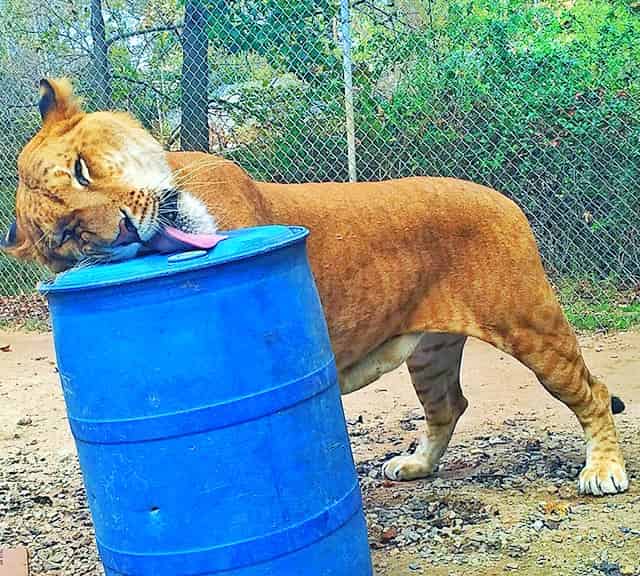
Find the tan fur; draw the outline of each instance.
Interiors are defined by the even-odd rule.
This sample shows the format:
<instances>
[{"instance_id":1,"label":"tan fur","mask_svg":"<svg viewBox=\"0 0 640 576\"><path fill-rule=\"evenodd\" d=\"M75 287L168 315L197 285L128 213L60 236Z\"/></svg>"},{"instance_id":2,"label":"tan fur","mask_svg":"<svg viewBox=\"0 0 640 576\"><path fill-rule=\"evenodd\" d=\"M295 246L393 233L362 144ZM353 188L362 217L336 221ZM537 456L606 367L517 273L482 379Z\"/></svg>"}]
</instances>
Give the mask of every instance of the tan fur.
<instances>
[{"instance_id":1,"label":"tan fur","mask_svg":"<svg viewBox=\"0 0 640 576\"><path fill-rule=\"evenodd\" d=\"M326 315L336 359L346 392L357 388L407 359L415 386L427 415L427 433L415 455L392 460L384 469L388 476L404 480L433 473L466 404L460 388L459 369L464 337L478 337L515 356L534 371L547 390L573 410L585 430L588 444L587 463L580 477L580 491L599 494L626 490L628 483L612 417L608 389L587 370L574 333L565 318L545 274L532 233L523 212L508 198L484 186L456 179L419 177L381 182L349 183L275 184L254 181L236 164L200 153L170 153L166 155L176 185L201 199L223 229L271 223L302 225L310 229L309 256ZM72 115L56 113L55 122L45 119L42 131L26 146L19 160L20 183L17 196L18 247L12 251L21 258L35 258L56 270L65 269L85 251L108 246L116 236L122 209L143 223L143 211L154 210L152 197L127 177L133 165L149 172L145 156L157 172L163 172L157 145L131 117L115 113L84 114L75 110ZM41 239L54 237L73 218L90 234L84 245L57 248ZM79 153L87 161L93 181L89 190L77 191L65 171Z\"/></svg>"},{"instance_id":2,"label":"tan fur","mask_svg":"<svg viewBox=\"0 0 640 576\"><path fill-rule=\"evenodd\" d=\"M144 225L157 211L157 201L149 192L149 188L171 184L166 180L171 177L162 147L146 133L138 122L128 114L113 112L84 113L73 96L68 81L50 81L56 104L44 118L42 128L24 148L18 158L19 183L16 200L16 217L18 224L18 243L10 252L19 258L36 260L57 272L67 269L84 256L100 256L116 238L122 208L126 208L135 222ZM92 181L90 190L84 190L74 178L74 164L79 155L84 159L89 169ZM59 246L61 236L67 228L77 231L77 240Z\"/></svg>"}]
</instances>

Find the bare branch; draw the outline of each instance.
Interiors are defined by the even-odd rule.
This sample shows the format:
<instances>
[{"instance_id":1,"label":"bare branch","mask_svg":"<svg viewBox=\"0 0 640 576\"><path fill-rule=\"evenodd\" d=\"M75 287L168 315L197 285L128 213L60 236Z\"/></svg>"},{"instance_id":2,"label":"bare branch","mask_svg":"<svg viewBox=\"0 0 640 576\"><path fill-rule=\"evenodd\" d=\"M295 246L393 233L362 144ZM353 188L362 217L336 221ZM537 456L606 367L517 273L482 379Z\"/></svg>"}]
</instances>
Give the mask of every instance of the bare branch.
<instances>
[{"instance_id":1,"label":"bare branch","mask_svg":"<svg viewBox=\"0 0 640 576\"><path fill-rule=\"evenodd\" d=\"M152 91L157 95L165 100L169 101L170 97L154 86L148 82L126 76L114 74L111 78L121 80L141 86Z\"/></svg>"},{"instance_id":2,"label":"bare branch","mask_svg":"<svg viewBox=\"0 0 640 576\"><path fill-rule=\"evenodd\" d=\"M35 102L34 103L18 105L6 105L5 108L10 109L26 109L35 108L39 105Z\"/></svg>"},{"instance_id":3,"label":"bare branch","mask_svg":"<svg viewBox=\"0 0 640 576\"><path fill-rule=\"evenodd\" d=\"M179 32L183 26L182 24L175 24L171 25L159 26L118 34L106 40L107 46L111 46L115 42L138 36L157 33L167 31Z\"/></svg>"},{"instance_id":4,"label":"bare branch","mask_svg":"<svg viewBox=\"0 0 640 576\"><path fill-rule=\"evenodd\" d=\"M226 109L231 108L238 110L246 114L255 116L255 112L245 107L240 104L217 98L210 98L208 102L208 106L210 110L222 110Z\"/></svg>"}]
</instances>

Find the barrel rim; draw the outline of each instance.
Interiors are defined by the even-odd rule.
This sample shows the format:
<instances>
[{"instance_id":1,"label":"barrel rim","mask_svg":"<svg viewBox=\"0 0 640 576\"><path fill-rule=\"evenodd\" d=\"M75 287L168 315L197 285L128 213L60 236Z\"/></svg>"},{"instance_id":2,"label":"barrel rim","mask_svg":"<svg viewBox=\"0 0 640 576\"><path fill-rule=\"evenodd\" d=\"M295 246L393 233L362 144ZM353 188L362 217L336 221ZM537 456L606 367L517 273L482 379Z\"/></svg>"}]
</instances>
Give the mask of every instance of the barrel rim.
<instances>
[{"instance_id":1,"label":"barrel rim","mask_svg":"<svg viewBox=\"0 0 640 576\"><path fill-rule=\"evenodd\" d=\"M300 226L268 225L243 228L220 233L227 236L230 240L261 231L273 230L273 237L257 243L251 243L243 249L225 254L223 250L212 248L205 257L167 263L168 259L175 254L154 254L140 258L119 262L93 265L79 270L85 275L92 270L103 270L108 266L124 267L135 261L138 266L141 261L155 261L157 268L144 272L133 272L119 276L87 277L87 281L79 282L68 278L74 274L74 269L57 275L53 280L41 281L38 285L38 291L45 296L52 294L78 292L144 282L158 278L163 278L204 269L217 267L273 252L304 241L309 234L309 229ZM160 267L161 262L167 262L166 266ZM223 246L227 240L218 245Z\"/></svg>"}]
</instances>

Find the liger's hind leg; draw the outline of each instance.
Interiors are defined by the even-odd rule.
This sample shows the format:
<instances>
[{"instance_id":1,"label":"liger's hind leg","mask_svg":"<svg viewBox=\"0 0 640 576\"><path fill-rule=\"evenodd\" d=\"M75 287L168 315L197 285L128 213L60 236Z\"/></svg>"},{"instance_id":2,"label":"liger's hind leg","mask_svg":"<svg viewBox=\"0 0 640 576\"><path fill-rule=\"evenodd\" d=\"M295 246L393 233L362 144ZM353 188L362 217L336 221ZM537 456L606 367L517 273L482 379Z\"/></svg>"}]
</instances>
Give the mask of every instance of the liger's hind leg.
<instances>
[{"instance_id":1,"label":"liger's hind leg","mask_svg":"<svg viewBox=\"0 0 640 576\"><path fill-rule=\"evenodd\" d=\"M509 352L532 370L546 389L574 412L583 428L587 443L586 464L579 477L579 490L583 493L602 495L625 491L628 487L628 480L612 414L612 400L605 385L588 371L575 335L554 298L545 308L531 312L525 323L519 323L519 328L513 328L504 335L504 341L500 347ZM618 404L614 398L613 409Z\"/></svg>"},{"instance_id":2,"label":"liger's hind leg","mask_svg":"<svg viewBox=\"0 0 640 576\"><path fill-rule=\"evenodd\" d=\"M426 431L421 437L418 447L412 455L394 457L384 465L383 472L386 477L395 480L408 480L427 476L436 471L439 462L447 447L457 422L467 406L467 402L462 393L460 385L460 371L463 349L466 337L458 335L433 333L425 333L407 363L414 387L425 410L426 422Z\"/></svg>"}]
</instances>

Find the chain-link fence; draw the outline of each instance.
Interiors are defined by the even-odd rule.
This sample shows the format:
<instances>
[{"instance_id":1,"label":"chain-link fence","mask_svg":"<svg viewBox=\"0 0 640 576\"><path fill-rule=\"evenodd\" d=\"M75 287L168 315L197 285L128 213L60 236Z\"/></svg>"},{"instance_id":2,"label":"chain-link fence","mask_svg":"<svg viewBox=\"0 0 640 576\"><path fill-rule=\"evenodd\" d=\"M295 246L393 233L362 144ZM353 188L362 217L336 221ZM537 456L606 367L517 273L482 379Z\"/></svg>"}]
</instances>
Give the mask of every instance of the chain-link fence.
<instances>
[{"instance_id":1,"label":"chain-link fence","mask_svg":"<svg viewBox=\"0 0 640 576\"><path fill-rule=\"evenodd\" d=\"M17 153L38 126L35 86L42 75L69 75L90 109L111 107L131 110L168 148L207 149L237 161L256 178L279 181L378 179L417 174L448 175L469 179L498 189L519 202L531 220L546 265L576 326L624 328L640 320L640 8L630 0L449 0L285 0L153 0L92 1L81 5L63 0L0 0L0 227L12 218ZM0 258L0 295L30 292L42 270Z\"/></svg>"}]
</instances>

